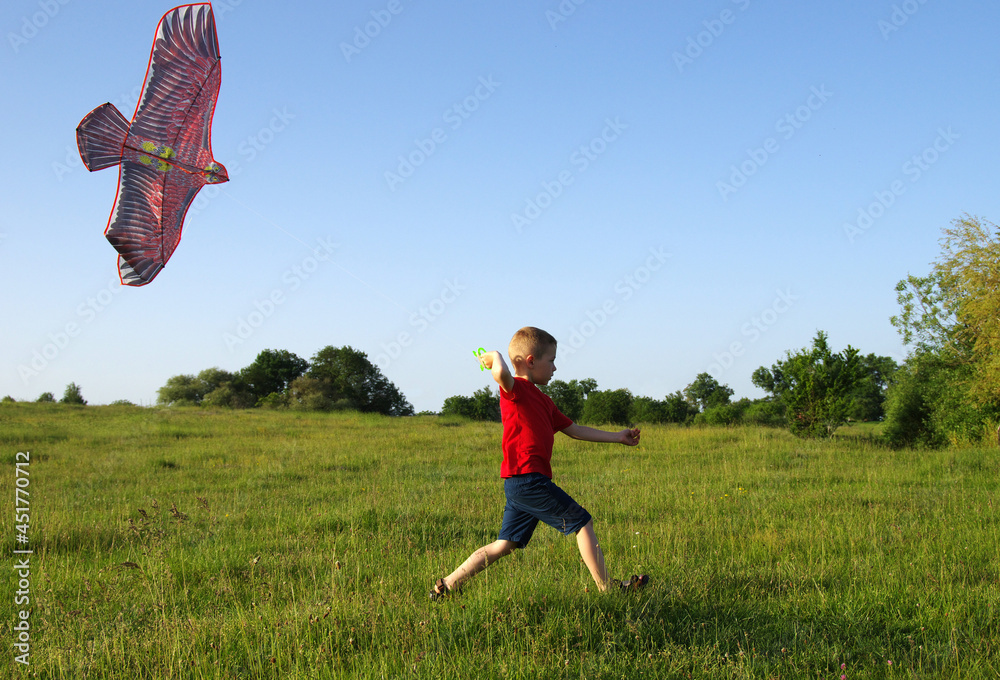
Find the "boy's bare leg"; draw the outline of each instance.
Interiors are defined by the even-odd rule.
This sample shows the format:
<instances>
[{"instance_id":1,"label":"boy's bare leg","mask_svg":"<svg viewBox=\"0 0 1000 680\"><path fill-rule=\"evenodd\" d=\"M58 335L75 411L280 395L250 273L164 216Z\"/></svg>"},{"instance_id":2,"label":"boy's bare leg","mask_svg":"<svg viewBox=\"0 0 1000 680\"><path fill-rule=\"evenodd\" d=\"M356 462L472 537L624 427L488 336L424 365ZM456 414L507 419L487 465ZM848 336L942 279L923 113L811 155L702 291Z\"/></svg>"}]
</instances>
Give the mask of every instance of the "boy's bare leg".
<instances>
[{"instance_id":1,"label":"boy's bare leg","mask_svg":"<svg viewBox=\"0 0 1000 680\"><path fill-rule=\"evenodd\" d=\"M596 583L599 590L603 592L607 589L609 580L606 568L604 556L597 540L593 525L593 519L577 532L577 543L582 557Z\"/></svg>"},{"instance_id":2,"label":"boy's bare leg","mask_svg":"<svg viewBox=\"0 0 1000 680\"><path fill-rule=\"evenodd\" d=\"M451 574L445 577L445 582L450 590L455 590L465 581L481 571L504 556L509 554L517 548L517 543L505 540L498 540L477 550L460 566Z\"/></svg>"}]
</instances>

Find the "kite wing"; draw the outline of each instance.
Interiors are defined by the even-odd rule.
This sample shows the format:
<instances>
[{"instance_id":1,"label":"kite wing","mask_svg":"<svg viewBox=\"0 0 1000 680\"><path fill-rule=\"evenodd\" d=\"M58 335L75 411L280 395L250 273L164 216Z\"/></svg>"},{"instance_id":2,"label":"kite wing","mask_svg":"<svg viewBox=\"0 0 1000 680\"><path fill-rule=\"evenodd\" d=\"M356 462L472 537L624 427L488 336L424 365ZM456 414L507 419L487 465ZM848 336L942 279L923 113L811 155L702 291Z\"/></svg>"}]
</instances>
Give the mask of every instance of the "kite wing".
<instances>
[{"instance_id":1,"label":"kite wing","mask_svg":"<svg viewBox=\"0 0 1000 680\"><path fill-rule=\"evenodd\" d=\"M149 283L165 265L178 245L181 237L183 219L192 201L205 182L201 176L171 168L167 169L126 159L121 164L118 194L105 235L108 240L119 253L118 263L121 282L126 285L139 286Z\"/></svg>"},{"instance_id":2,"label":"kite wing","mask_svg":"<svg viewBox=\"0 0 1000 680\"><path fill-rule=\"evenodd\" d=\"M173 149L177 162L189 165L195 171L203 169L200 159L204 156L211 160L211 125L221 81L220 58L213 12L209 3L177 7L165 14L158 26L142 93L133 118L130 134L142 141L156 141Z\"/></svg>"},{"instance_id":3,"label":"kite wing","mask_svg":"<svg viewBox=\"0 0 1000 680\"><path fill-rule=\"evenodd\" d=\"M184 217L195 196L204 184L229 181L225 168L214 160L211 148L211 125L221 81L220 59L212 7L210 3L179 6L164 14L157 28L142 93L131 123L123 128L124 119L111 103L97 108L82 121L76 132L83 162L93 171L120 162L119 191L104 235L119 253L119 267L122 284L138 286L148 284L165 265L180 241Z\"/></svg>"}]
</instances>

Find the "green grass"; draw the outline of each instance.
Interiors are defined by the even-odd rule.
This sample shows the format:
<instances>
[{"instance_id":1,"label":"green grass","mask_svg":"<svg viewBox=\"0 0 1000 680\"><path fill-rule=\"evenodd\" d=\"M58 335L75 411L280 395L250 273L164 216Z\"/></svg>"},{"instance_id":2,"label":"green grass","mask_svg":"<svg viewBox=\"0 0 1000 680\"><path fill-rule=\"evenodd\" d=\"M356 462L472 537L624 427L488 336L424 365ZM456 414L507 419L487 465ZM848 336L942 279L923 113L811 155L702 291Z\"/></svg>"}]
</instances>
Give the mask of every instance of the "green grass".
<instances>
[{"instance_id":1,"label":"green grass","mask_svg":"<svg viewBox=\"0 0 1000 680\"><path fill-rule=\"evenodd\" d=\"M0 492L9 504L0 524L8 555L14 548L15 453L31 451L31 666L15 665L9 644L4 662L26 677L57 678L831 678L996 678L1000 673L1000 525L994 504L1000 467L995 449L893 450L877 447L868 425L827 442L798 441L780 430L646 427L638 449L557 439L553 462L556 481L592 512L612 576L651 573L650 588L630 595L596 593L572 539L540 526L531 544L472 580L458 599L434 603L426 597L432 583L497 534L502 506L499 425L429 417L395 419L347 413L311 414L17 404L0 404ZM0 599L3 639L13 639L15 573Z\"/></svg>"}]
</instances>

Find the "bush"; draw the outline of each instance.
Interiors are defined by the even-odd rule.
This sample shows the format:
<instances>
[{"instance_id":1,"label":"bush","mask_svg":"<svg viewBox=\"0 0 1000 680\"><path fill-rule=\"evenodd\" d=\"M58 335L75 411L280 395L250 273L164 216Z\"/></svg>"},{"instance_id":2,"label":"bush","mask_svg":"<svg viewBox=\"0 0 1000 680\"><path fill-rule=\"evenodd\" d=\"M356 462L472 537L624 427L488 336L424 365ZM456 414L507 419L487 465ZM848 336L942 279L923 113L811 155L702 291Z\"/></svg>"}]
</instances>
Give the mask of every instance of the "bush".
<instances>
[{"instance_id":1,"label":"bush","mask_svg":"<svg viewBox=\"0 0 1000 680\"><path fill-rule=\"evenodd\" d=\"M247 390L231 382L227 382L217 387L205 395L200 403L204 406L230 408L248 408L254 405L252 394Z\"/></svg>"},{"instance_id":2,"label":"bush","mask_svg":"<svg viewBox=\"0 0 1000 680\"><path fill-rule=\"evenodd\" d=\"M633 399L630 409L629 416L630 423L643 423L658 424L668 422L668 414L666 406L663 402L644 396L640 396Z\"/></svg>"},{"instance_id":3,"label":"bush","mask_svg":"<svg viewBox=\"0 0 1000 680\"><path fill-rule=\"evenodd\" d=\"M308 362L287 350L279 350L265 349L259 353L253 363L239 371L238 376L242 385L250 396L246 401L251 405L259 405L259 402L272 394L284 392L294 380L304 374L309 367Z\"/></svg>"},{"instance_id":4,"label":"bush","mask_svg":"<svg viewBox=\"0 0 1000 680\"><path fill-rule=\"evenodd\" d=\"M932 421L932 408L925 396L926 390L926 377L913 370L913 366L906 366L895 374L895 378L888 388L885 405L886 419L882 432L883 436L889 444L896 447L923 446L939 446L946 442L941 432L936 431Z\"/></svg>"},{"instance_id":5,"label":"bush","mask_svg":"<svg viewBox=\"0 0 1000 680\"><path fill-rule=\"evenodd\" d=\"M768 399L762 399L751 402L742 415L742 423L748 425L778 427L785 427L787 423L784 406L780 401Z\"/></svg>"},{"instance_id":6,"label":"bush","mask_svg":"<svg viewBox=\"0 0 1000 680\"><path fill-rule=\"evenodd\" d=\"M272 409L281 409L288 408L289 402L289 396L287 392L277 393L278 392L273 392L258 400L257 406L261 408Z\"/></svg>"},{"instance_id":7,"label":"bush","mask_svg":"<svg viewBox=\"0 0 1000 680\"><path fill-rule=\"evenodd\" d=\"M966 387L968 375L975 369L969 366L955 366L933 353L923 353L910 357L904 366L895 375L886 397L886 417L882 435L890 445L897 447L913 446L940 447L950 442L967 441L981 441L992 429L991 424L996 418L996 413L988 407L978 407L970 398Z\"/></svg>"},{"instance_id":8,"label":"bush","mask_svg":"<svg viewBox=\"0 0 1000 680\"><path fill-rule=\"evenodd\" d=\"M689 423L698 412L698 408L686 399L679 390L674 393L668 394L663 402L666 415L666 422L675 423Z\"/></svg>"},{"instance_id":9,"label":"bush","mask_svg":"<svg viewBox=\"0 0 1000 680\"><path fill-rule=\"evenodd\" d=\"M396 386L387 379L376 366L369 361L366 354L349 346L338 348L327 346L313 356L310 367L303 377L317 380L332 408L338 408L341 402L348 404L347 408L393 416L413 415L413 408Z\"/></svg>"},{"instance_id":10,"label":"bush","mask_svg":"<svg viewBox=\"0 0 1000 680\"><path fill-rule=\"evenodd\" d=\"M846 422L855 404L853 398L865 376L858 351L850 346L838 353L831 352L826 333L818 331L811 348L788 353L785 359L777 362L769 369L762 366L753 373L752 380L755 385L771 393L774 398L782 402L786 410L788 426L793 435L809 438L830 437L838 427Z\"/></svg>"},{"instance_id":11,"label":"bush","mask_svg":"<svg viewBox=\"0 0 1000 680\"><path fill-rule=\"evenodd\" d=\"M232 373L214 367L202 370L197 376L186 374L176 375L169 378L164 386L158 389L157 404L164 406L188 406L201 404L207 395L234 382L235 377ZM221 393L215 397L216 406L221 397Z\"/></svg>"},{"instance_id":12,"label":"bush","mask_svg":"<svg viewBox=\"0 0 1000 680\"><path fill-rule=\"evenodd\" d=\"M745 412L751 404L749 399L743 398L737 402L709 407L694 417L694 424L701 425L735 425L741 423Z\"/></svg>"},{"instance_id":13,"label":"bush","mask_svg":"<svg viewBox=\"0 0 1000 680\"><path fill-rule=\"evenodd\" d=\"M65 404L82 405L86 405L87 401L82 397L81 388L75 383L71 382L66 388L62 400L61 398L61 403Z\"/></svg>"},{"instance_id":14,"label":"bush","mask_svg":"<svg viewBox=\"0 0 1000 680\"><path fill-rule=\"evenodd\" d=\"M326 395L326 388L322 380L305 375L292 381L287 390L287 407L294 410L317 411L331 411L335 403Z\"/></svg>"},{"instance_id":15,"label":"bush","mask_svg":"<svg viewBox=\"0 0 1000 680\"><path fill-rule=\"evenodd\" d=\"M586 394L586 388L584 384L574 379L567 383L560 380L553 380L547 385L538 387L541 391L550 397L561 412L575 422L581 418L583 411Z\"/></svg>"},{"instance_id":16,"label":"bush","mask_svg":"<svg viewBox=\"0 0 1000 680\"><path fill-rule=\"evenodd\" d=\"M473 399L467 396L455 395L445 399L441 411L441 416L460 416L471 419L473 410Z\"/></svg>"},{"instance_id":17,"label":"bush","mask_svg":"<svg viewBox=\"0 0 1000 680\"><path fill-rule=\"evenodd\" d=\"M491 389L484 387L474 393L472 400L472 416L473 420L501 422L499 393L494 393Z\"/></svg>"},{"instance_id":18,"label":"bush","mask_svg":"<svg viewBox=\"0 0 1000 680\"><path fill-rule=\"evenodd\" d=\"M594 391L589 394L585 403L582 418L584 422L595 424L609 424L627 426L631 424L630 417L630 411L633 399L631 392L625 388L611 391Z\"/></svg>"},{"instance_id":19,"label":"bush","mask_svg":"<svg viewBox=\"0 0 1000 680\"><path fill-rule=\"evenodd\" d=\"M476 391L472 397L458 395L447 398L442 407L441 416L459 416L475 420L501 422L499 395L485 387Z\"/></svg>"}]
</instances>

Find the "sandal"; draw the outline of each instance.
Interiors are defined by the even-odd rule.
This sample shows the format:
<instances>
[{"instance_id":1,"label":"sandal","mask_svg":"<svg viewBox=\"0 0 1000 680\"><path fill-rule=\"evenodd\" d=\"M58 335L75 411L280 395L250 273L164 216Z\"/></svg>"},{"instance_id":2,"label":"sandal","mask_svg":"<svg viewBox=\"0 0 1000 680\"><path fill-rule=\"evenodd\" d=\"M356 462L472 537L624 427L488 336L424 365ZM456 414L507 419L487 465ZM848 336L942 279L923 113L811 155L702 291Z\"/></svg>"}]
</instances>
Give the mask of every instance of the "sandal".
<instances>
[{"instance_id":1,"label":"sandal","mask_svg":"<svg viewBox=\"0 0 1000 680\"><path fill-rule=\"evenodd\" d=\"M444 578L439 578L435 583L434 588L431 589L429 596L432 601L445 598L453 594L453 592L447 585Z\"/></svg>"},{"instance_id":2,"label":"sandal","mask_svg":"<svg viewBox=\"0 0 1000 680\"><path fill-rule=\"evenodd\" d=\"M620 589L624 592L635 591L641 589L647 585L650 579L648 575L645 574L641 575L632 575L631 578L620 582L619 585Z\"/></svg>"}]
</instances>

